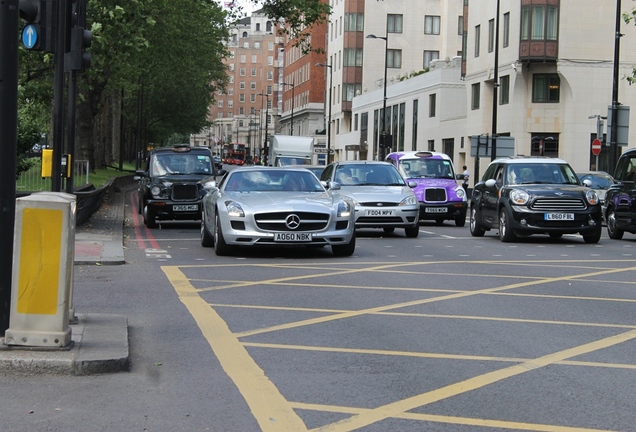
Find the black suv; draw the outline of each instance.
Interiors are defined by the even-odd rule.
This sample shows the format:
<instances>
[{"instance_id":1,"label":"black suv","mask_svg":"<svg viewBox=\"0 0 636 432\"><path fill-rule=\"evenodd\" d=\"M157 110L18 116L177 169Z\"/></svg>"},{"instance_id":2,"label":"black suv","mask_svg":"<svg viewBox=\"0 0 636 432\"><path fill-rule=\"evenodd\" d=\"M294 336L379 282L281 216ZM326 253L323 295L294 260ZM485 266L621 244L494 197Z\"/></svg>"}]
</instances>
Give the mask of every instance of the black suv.
<instances>
[{"instance_id":1,"label":"black suv","mask_svg":"<svg viewBox=\"0 0 636 432\"><path fill-rule=\"evenodd\" d=\"M625 231L636 235L636 149L631 149L622 154L617 163L614 175L614 183L608 190L605 197L607 232L610 238L615 239L622 239Z\"/></svg>"},{"instance_id":2,"label":"black suv","mask_svg":"<svg viewBox=\"0 0 636 432\"><path fill-rule=\"evenodd\" d=\"M139 213L143 215L145 225L149 228L157 227L157 220L199 220L201 216L201 200L206 192L202 185L208 181L214 180L215 176L224 174L225 170L217 170L213 162L211 151L206 147L193 147L183 144L171 147L157 148L150 151L146 163L146 169L137 171L135 177L139 182L138 192L139 202Z\"/></svg>"},{"instance_id":3,"label":"black suv","mask_svg":"<svg viewBox=\"0 0 636 432\"><path fill-rule=\"evenodd\" d=\"M483 236L485 231L498 228L500 240L506 242L515 240L516 236L524 236L534 234L547 234L554 238L558 238L565 234L581 233L586 243L597 243L600 239L602 231L600 201L596 192L580 182L575 172L565 160L543 157L515 157L494 160L490 163L481 180L475 185L470 202L470 231L473 236Z\"/></svg>"}]
</instances>

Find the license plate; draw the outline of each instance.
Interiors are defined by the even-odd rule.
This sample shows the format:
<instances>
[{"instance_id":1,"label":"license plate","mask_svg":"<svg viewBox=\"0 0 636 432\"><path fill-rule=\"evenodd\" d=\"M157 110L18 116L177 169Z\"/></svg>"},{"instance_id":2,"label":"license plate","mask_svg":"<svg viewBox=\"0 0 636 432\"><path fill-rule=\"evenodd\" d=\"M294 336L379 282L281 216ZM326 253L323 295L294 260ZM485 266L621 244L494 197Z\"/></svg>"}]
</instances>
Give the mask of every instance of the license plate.
<instances>
[{"instance_id":1,"label":"license plate","mask_svg":"<svg viewBox=\"0 0 636 432\"><path fill-rule=\"evenodd\" d=\"M173 205L173 211L197 211L198 209L198 205Z\"/></svg>"},{"instance_id":2,"label":"license plate","mask_svg":"<svg viewBox=\"0 0 636 432\"><path fill-rule=\"evenodd\" d=\"M391 216L394 214L394 210L386 209L367 209L366 212L366 216Z\"/></svg>"},{"instance_id":3,"label":"license plate","mask_svg":"<svg viewBox=\"0 0 636 432\"><path fill-rule=\"evenodd\" d=\"M574 219L574 214L570 213L548 213L544 214L544 220L557 221L573 221Z\"/></svg>"},{"instance_id":4,"label":"license plate","mask_svg":"<svg viewBox=\"0 0 636 432\"><path fill-rule=\"evenodd\" d=\"M286 242L307 242L312 240L312 233L290 232L281 232L279 233L275 233L274 238L275 241Z\"/></svg>"},{"instance_id":5,"label":"license plate","mask_svg":"<svg viewBox=\"0 0 636 432\"><path fill-rule=\"evenodd\" d=\"M425 213L447 213L447 208L443 207L428 207L430 208L425 208Z\"/></svg>"}]
</instances>

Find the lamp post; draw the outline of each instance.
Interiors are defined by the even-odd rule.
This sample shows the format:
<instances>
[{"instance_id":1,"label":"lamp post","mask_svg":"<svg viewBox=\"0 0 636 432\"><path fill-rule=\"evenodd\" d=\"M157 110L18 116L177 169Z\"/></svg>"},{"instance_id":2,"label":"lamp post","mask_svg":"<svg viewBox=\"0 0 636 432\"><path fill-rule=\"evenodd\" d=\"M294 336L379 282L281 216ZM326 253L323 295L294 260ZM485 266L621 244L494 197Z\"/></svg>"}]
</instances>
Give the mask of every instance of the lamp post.
<instances>
[{"instance_id":1,"label":"lamp post","mask_svg":"<svg viewBox=\"0 0 636 432\"><path fill-rule=\"evenodd\" d=\"M329 88L329 96L328 101L329 105L328 112L327 137L327 165L329 165L331 157L331 119L332 97L332 85L333 69L331 64L317 63L316 66L329 68L330 73Z\"/></svg>"},{"instance_id":2,"label":"lamp post","mask_svg":"<svg viewBox=\"0 0 636 432\"><path fill-rule=\"evenodd\" d=\"M263 149L264 155L260 156L264 159L264 165L267 165L269 163L268 159L268 155L269 151L267 143L269 123L269 117L268 113L269 107L269 95L266 93L259 93L258 95L262 97L265 96L266 98L266 104L265 131L263 145Z\"/></svg>"},{"instance_id":3,"label":"lamp post","mask_svg":"<svg viewBox=\"0 0 636 432\"><path fill-rule=\"evenodd\" d=\"M381 124L381 131L378 154L378 160L384 160L385 156L384 152L387 145L390 148L392 144L390 134L387 134L385 125L386 119L387 87L388 52L388 31L385 37L377 36L373 34L366 35L366 38L375 39L381 39L385 41L385 57L384 72L383 95L383 104Z\"/></svg>"},{"instance_id":4,"label":"lamp post","mask_svg":"<svg viewBox=\"0 0 636 432\"><path fill-rule=\"evenodd\" d=\"M292 81L292 83L288 83L282 82L281 85L286 86L284 85L291 86L292 88L292 95L291 114L291 118L290 123L291 121L290 130L290 135L294 135L294 131L293 127L294 123L293 124L294 116L294 97L295 85Z\"/></svg>"}]
</instances>

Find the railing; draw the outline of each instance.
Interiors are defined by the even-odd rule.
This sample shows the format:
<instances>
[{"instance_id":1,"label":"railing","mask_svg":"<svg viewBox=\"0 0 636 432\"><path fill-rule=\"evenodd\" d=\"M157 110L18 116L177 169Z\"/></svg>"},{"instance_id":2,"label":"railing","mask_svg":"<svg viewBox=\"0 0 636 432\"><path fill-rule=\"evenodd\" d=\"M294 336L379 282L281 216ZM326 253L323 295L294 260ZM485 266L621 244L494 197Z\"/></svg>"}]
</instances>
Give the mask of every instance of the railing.
<instances>
[{"instance_id":1,"label":"railing","mask_svg":"<svg viewBox=\"0 0 636 432\"><path fill-rule=\"evenodd\" d=\"M41 161L37 160L29 170L22 173L16 182L16 192L29 192L50 191L52 188L52 183L51 178L41 178ZM78 189L85 185L89 184L89 178L90 170L89 161L83 160L77 160L73 162L74 189Z\"/></svg>"}]
</instances>

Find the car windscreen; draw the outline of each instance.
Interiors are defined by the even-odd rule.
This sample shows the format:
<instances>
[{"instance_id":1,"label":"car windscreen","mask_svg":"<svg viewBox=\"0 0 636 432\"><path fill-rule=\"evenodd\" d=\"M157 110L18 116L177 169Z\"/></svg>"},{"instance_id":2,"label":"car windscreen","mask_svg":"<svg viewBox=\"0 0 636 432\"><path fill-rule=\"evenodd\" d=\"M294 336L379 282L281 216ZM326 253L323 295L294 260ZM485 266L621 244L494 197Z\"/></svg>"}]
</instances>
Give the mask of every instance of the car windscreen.
<instances>
[{"instance_id":1,"label":"car windscreen","mask_svg":"<svg viewBox=\"0 0 636 432\"><path fill-rule=\"evenodd\" d=\"M337 166L335 176L335 181L339 183L343 186L365 186L370 185L393 186L402 186L406 185L405 181L396 168L389 164L344 164Z\"/></svg>"},{"instance_id":2,"label":"car windscreen","mask_svg":"<svg viewBox=\"0 0 636 432\"><path fill-rule=\"evenodd\" d=\"M315 175L308 171L300 171L285 169L275 170L269 169L259 170L235 171L230 174L225 183L225 190L233 192L325 192L324 188L318 180Z\"/></svg>"},{"instance_id":3,"label":"car windscreen","mask_svg":"<svg viewBox=\"0 0 636 432\"><path fill-rule=\"evenodd\" d=\"M577 176L569 165L561 163L551 163L531 163L509 164L507 171L507 184L580 184Z\"/></svg>"},{"instance_id":4,"label":"car windscreen","mask_svg":"<svg viewBox=\"0 0 636 432\"><path fill-rule=\"evenodd\" d=\"M153 155L150 165L150 176L178 175L213 175L211 159L209 155L191 153L185 154L168 154L157 154Z\"/></svg>"},{"instance_id":5,"label":"car windscreen","mask_svg":"<svg viewBox=\"0 0 636 432\"><path fill-rule=\"evenodd\" d=\"M433 178L454 179L454 174L451 161L439 158L422 157L420 158L407 159L403 158L399 160L399 167L400 171L405 178Z\"/></svg>"}]
</instances>

